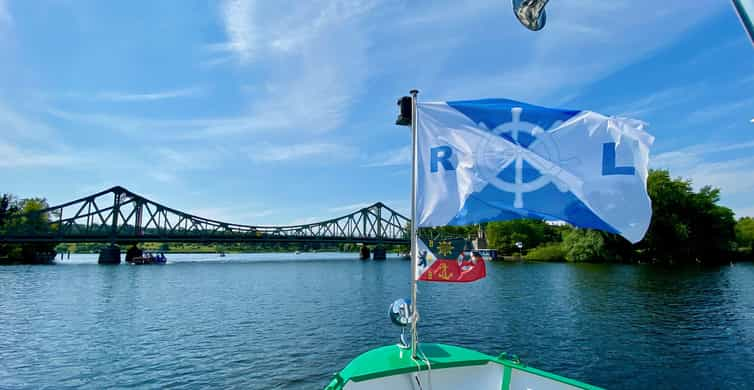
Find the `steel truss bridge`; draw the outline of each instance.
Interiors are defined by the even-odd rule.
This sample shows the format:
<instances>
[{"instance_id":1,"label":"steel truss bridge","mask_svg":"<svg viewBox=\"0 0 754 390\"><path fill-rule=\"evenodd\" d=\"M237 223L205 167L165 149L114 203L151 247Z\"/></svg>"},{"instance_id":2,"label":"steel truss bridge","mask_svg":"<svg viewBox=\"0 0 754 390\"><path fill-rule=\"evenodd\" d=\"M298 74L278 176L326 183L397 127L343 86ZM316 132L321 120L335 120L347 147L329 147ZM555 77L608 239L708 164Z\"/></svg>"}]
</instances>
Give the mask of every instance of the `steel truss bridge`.
<instances>
[{"instance_id":1,"label":"steel truss bridge","mask_svg":"<svg viewBox=\"0 0 754 390\"><path fill-rule=\"evenodd\" d=\"M27 243L40 242L63 243L99 242L115 244L130 244L148 242L225 243L316 243L409 244L409 219L383 204L378 203L341 217L315 223L287 226L257 226L228 223L201 217L167 207L120 187L116 187L76 200L18 217L40 223L6 223L6 233L0 235L0 242L11 243Z\"/></svg>"}]
</instances>

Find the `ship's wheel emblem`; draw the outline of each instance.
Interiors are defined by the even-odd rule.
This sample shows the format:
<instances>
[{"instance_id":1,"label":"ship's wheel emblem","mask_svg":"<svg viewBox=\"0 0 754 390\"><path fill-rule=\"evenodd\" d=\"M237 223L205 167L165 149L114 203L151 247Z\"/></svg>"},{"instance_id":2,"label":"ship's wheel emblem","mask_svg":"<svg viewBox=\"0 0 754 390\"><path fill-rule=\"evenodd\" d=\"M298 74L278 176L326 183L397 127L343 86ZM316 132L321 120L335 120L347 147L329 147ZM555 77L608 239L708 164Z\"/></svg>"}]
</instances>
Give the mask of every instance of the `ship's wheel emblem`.
<instances>
[{"instance_id":1,"label":"ship's wheel emblem","mask_svg":"<svg viewBox=\"0 0 754 390\"><path fill-rule=\"evenodd\" d=\"M550 183L555 184L560 191L564 192L569 189L568 176L560 165L565 161L561 158L557 145L549 132L537 125L532 123L521 121L522 107L512 107L511 112L512 118L511 122L501 124L493 129L489 129L482 121L477 125L481 128L490 132L478 156L478 162L484 181L501 190L514 194L514 208L524 208L524 198L522 194L535 191ZM510 172L510 165L513 165L514 176L504 175L503 171ZM501 137L508 142L503 148L497 137ZM558 126L563 122L557 121L552 125L551 129Z\"/></svg>"}]
</instances>

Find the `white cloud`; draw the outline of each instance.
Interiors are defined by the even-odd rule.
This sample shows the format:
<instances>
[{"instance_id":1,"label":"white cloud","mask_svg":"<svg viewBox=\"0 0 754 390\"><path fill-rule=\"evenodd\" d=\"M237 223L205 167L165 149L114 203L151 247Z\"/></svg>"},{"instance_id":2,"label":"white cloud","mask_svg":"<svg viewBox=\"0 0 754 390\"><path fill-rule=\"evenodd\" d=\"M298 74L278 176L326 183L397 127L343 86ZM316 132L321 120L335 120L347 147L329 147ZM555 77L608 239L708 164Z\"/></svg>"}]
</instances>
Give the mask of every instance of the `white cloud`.
<instances>
[{"instance_id":1,"label":"white cloud","mask_svg":"<svg viewBox=\"0 0 754 390\"><path fill-rule=\"evenodd\" d=\"M193 87L189 88L143 93L111 92L103 92L93 95L98 99L119 102L127 102L150 101L191 97L195 97L202 94L202 89L198 87Z\"/></svg>"},{"instance_id":2,"label":"white cloud","mask_svg":"<svg viewBox=\"0 0 754 390\"><path fill-rule=\"evenodd\" d=\"M178 178L175 174L162 170L153 167L147 171L147 176L148 176L157 181L163 183L172 183L176 182Z\"/></svg>"},{"instance_id":3,"label":"white cloud","mask_svg":"<svg viewBox=\"0 0 754 390\"><path fill-rule=\"evenodd\" d=\"M252 225L260 226L265 224L261 223L260 219L270 216L278 214L281 210L264 208L259 206L239 205L231 207L220 207L194 208L185 211L193 215L218 221L230 223Z\"/></svg>"},{"instance_id":4,"label":"white cloud","mask_svg":"<svg viewBox=\"0 0 754 390\"><path fill-rule=\"evenodd\" d=\"M254 73L266 82L249 104L249 117L275 128L293 128L313 133L321 133L335 129L344 123L349 109L360 92L368 74L367 51L369 44L365 30L367 23L361 19L375 6L372 2L350 2L332 1L275 3L240 1L227 1L221 7L222 21L228 38L227 42L210 46L211 52L223 51L221 57L205 61L205 65L229 63L228 54L237 58L242 70L254 66Z\"/></svg>"},{"instance_id":5,"label":"white cloud","mask_svg":"<svg viewBox=\"0 0 754 390\"><path fill-rule=\"evenodd\" d=\"M213 51L228 52L235 54L241 63L249 63L253 58L257 42L257 35L254 23L249 23L249 19L254 17L255 9L255 3L251 0L227 0L222 3L220 9L222 18L228 40L227 42L210 45L209 49Z\"/></svg>"},{"instance_id":6,"label":"white cloud","mask_svg":"<svg viewBox=\"0 0 754 390\"><path fill-rule=\"evenodd\" d=\"M0 0L0 28L3 28L3 26L9 26L12 24L13 20L7 5L7 2L4 0Z\"/></svg>"},{"instance_id":7,"label":"white cloud","mask_svg":"<svg viewBox=\"0 0 754 390\"><path fill-rule=\"evenodd\" d=\"M146 175L156 181L163 183L175 183L180 182L182 178L186 178L190 172L211 169L217 166L221 160L231 155L231 152L225 148L208 146L200 148L192 147L188 148L182 147L165 147L149 148L143 154L150 156L147 165L143 169L146 173Z\"/></svg>"},{"instance_id":8,"label":"white cloud","mask_svg":"<svg viewBox=\"0 0 754 390\"><path fill-rule=\"evenodd\" d=\"M748 157L718 162L710 162L699 164L689 171L689 175L692 179L696 187L708 185L721 189L725 195L739 194L754 191L754 158Z\"/></svg>"},{"instance_id":9,"label":"white cloud","mask_svg":"<svg viewBox=\"0 0 754 390\"><path fill-rule=\"evenodd\" d=\"M276 52L293 53L299 52L333 27L364 15L373 9L378 2L372 1L353 1L349 2L326 0L307 2L289 2L285 4L277 3L271 4L249 0L226 0L220 5L221 20L227 36L227 42L211 44L207 46L210 52L228 53L235 56L243 66L260 59L255 54L267 54ZM228 55L220 57L216 63L225 63ZM340 37L330 36L330 40L336 40Z\"/></svg>"},{"instance_id":10,"label":"white cloud","mask_svg":"<svg viewBox=\"0 0 754 390\"><path fill-rule=\"evenodd\" d=\"M72 156L67 153L63 153L59 151L46 151L30 149L22 149L17 146L1 142L0 140L0 167L5 168L49 167L58 167L67 166L82 162L79 158Z\"/></svg>"},{"instance_id":11,"label":"white cloud","mask_svg":"<svg viewBox=\"0 0 754 390\"><path fill-rule=\"evenodd\" d=\"M370 162L363 166L367 167L384 167L393 166L410 165L411 161L411 146L406 146L382 153L372 158Z\"/></svg>"},{"instance_id":12,"label":"white cloud","mask_svg":"<svg viewBox=\"0 0 754 390\"><path fill-rule=\"evenodd\" d=\"M119 184L109 180L105 180L94 184L85 184L74 190L74 193L80 197L88 196L113 187ZM60 203L70 200L71 199L63 199Z\"/></svg>"},{"instance_id":13,"label":"white cloud","mask_svg":"<svg viewBox=\"0 0 754 390\"><path fill-rule=\"evenodd\" d=\"M728 144L705 144L695 145L671 151L660 153L651 157L651 163L653 167L663 169L667 168L686 169L690 168L704 161L706 157L712 154L739 150L754 149L754 140L751 141Z\"/></svg>"},{"instance_id":14,"label":"white cloud","mask_svg":"<svg viewBox=\"0 0 754 390\"><path fill-rule=\"evenodd\" d=\"M706 122L725 117L734 117L739 113L743 121L745 117L749 116L754 108L754 97L750 97L735 101L723 103L698 110L690 114L687 118L688 122L693 123Z\"/></svg>"},{"instance_id":15,"label":"white cloud","mask_svg":"<svg viewBox=\"0 0 754 390\"><path fill-rule=\"evenodd\" d=\"M357 203L346 205L328 208L327 211L335 213L348 213L356 211L370 206L375 203L370 203L360 202L362 203Z\"/></svg>"},{"instance_id":16,"label":"white cloud","mask_svg":"<svg viewBox=\"0 0 754 390\"><path fill-rule=\"evenodd\" d=\"M44 144L54 143L57 139L57 133L55 129L43 122L31 116L20 112L0 101L0 129L2 129L2 133L0 133L1 140L17 140L32 141L36 143L46 143Z\"/></svg>"},{"instance_id":17,"label":"white cloud","mask_svg":"<svg viewBox=\"0 0 754 390\"><path fill-rule=\"evenodd\" d=\"M736 194L754 190L754 159L747 154L743 157L730 157L732 152L754 149L754 140L730 145L714 144L705 144L692 146L658 154L651 159L651 166L662 169L668 169L673 176L679 176L687 178L691 178L695 187L710 185L721 189L725 195Z\"/></svg>"},{"instance_id":18,"label":"white cloud","mask_svg":"<svg viewBox=\"0 0 754 390\"><path fill-rule=\"evenodd\" d=\"M632 101L626 104L605 108L605 114L632 117L640 117L653 112L670 108L691 101L696 97L705 92L706 83L698 83L694 84L668 88L656 91L648 95Z\"/></svg>"},{"instance_id":19,"label":"white cloud","mask_svg":"<svg viewBox=\"0 0 754 390\"><path fill-rule=\"evenodd\" d=\"M48 114L64 120L90 126L118 131L124 134L148 136L154 139L204 139L215 136L243 135L258 132L274 131L281 129L282 124L263 117L254 117L245 115L209 118L184 118L180 119L158 118L149 118L134 116L115 115L104 113L83 113L67 111L55 108L47 109Z\"/></svg>"},{"instance_id":20,"label":"white cloud","mask_svg":"<svg viewBox=\"0 0 754 390\"><path fill-rule=\"evenodd\" d=\"M173 170L184 170L205 169L214 167L219 161L233 153L233 151L228 148L217 146L205 146L177 147L179 146L169 147L164 146L162 147L148 149L153 153L153 160L159 165L165 166Z\"/></svg>"},{"instance_id":21,"label":"white cloud","mask_svg":"<svg viewBox=\"0 0 754 390\"><path fill-rule=\"evenodd\" d=\"M342 145L330 143L309 143L307 144L273 145L264 145L255 147L249 152L249 156L253 161L262 162L277 162L307 159L326 156L329 161L336 160L351 159L355 153L350 147Z\"/></svg>"},{"instance_id":22,"label":"white cloud","mask_svg":"<svg viewBox=\"0 0 754 390\"><path fill-rule=\"evenodd\" d=\"M282 225L280 226L290 226L305 225L315 223L322 221L327 220L327 218L311 217L307 217L303 218L297 218L289 222Z\"/></svg>"},{"instance_id":23,"label":"white cloud","mask_svg":"<svg viewBox=\"0 0 754 390\"><path fill-rule=\"evenodd\" d=\"M754 151L754 141L726 144L701 144L659 154L650 160L653 167L663 169L668 169L673 177L680 177L692 180L694 188L700 188L708 185L720 189L723 203L730 206L738 216L754 215L752 205L752 193L754 193L754 157L751 157L751 151Z\"/></svg>"},{"instance_id":24,"label":"white cloud","mask_svg":"<svg viewBox=\"0 0 754 390\"><path fill-rule=\"evenodd\" d=\"M498 67L472 67L465 77L455 77L442 82L445 90L441 93L444 98L469 98L483 96L510 96L525 100L539 100L567 91L571 94L576 89L603 78L644 58L659 48L674 41L690 27L724 9L724 5L712 0L702 0L691 2L678 0L659 3L653 0L612 0L608 2L592 0L565 0L548 3L548 24L542 33L530 33L516 23L505 23L501 29L490 30L506 42L500 45L508 54ZM668 23L669 14L674 23ZM515 19L506 12L505 17ZM494 46L494 40L488 43ZM491 47L486 50L496 50Z\"/></svg>"}]
</instances>

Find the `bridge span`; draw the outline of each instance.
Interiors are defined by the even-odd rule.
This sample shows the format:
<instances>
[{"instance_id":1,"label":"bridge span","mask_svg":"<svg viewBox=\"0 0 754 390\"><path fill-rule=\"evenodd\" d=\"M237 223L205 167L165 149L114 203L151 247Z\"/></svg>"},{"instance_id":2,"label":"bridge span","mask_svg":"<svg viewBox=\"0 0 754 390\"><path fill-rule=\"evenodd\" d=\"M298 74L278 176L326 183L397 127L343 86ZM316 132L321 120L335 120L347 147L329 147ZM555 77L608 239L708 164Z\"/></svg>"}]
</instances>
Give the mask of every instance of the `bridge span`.
<instances>
[{"instance_id":1,"label":"bridge span","mask_svg":"<svg viewBox=\"0 0 754 390\"><path fill-rule=\"evenodd\" d=\"M62 243L103 242L114 246L150 242L217 243L347 243L380 245L385 244L409 244L409 219L380 202L340 217L308 224L284 226L260 226L229 223L194 215L165 206L130 191L120 186L116 186L98 193L19 217L43 221L35 224L10 223L4 234L0 234L0 243L32 243L37 242Z\"/></svg>"}]
</instances>

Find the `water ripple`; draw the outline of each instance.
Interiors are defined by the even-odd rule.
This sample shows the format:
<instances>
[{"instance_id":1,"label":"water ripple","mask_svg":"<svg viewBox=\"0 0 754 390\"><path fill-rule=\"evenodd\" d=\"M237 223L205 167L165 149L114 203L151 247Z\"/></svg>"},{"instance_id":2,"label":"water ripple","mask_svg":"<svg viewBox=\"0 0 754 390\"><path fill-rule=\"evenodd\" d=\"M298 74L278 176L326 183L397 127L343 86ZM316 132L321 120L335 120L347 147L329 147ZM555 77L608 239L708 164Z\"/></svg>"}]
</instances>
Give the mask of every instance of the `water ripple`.
<instances>
[{"instance_id":1,"label":"water ripple","mask_svg":"<svg viewBox=\"0 0 754 390\"><path fill-rule=\"evenodd\" d=\"M188 388L207 387L273 389L321 388L329 378L359 352L397 341L398 331L384 317L390 301L408 293L408 263L402 261L362 262L337 254L339 262L326 259L334 255L304 254L300 257L277 255L230 255L221 262L196 255L171 257L171 264L162 267L96 266L93 257L83 257L52 267L9 266L0 268L0 388ZM530 365L611 388L748 388L754 375L754 265L739 264L735 267L662 269L656 267L552 264L489 264L489 277L473 284L420 284L421 338L471 347L494 355L504 351L517 354Z\"/></svg>"}]
</instances>

